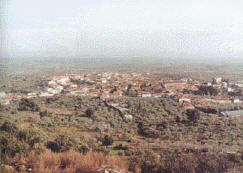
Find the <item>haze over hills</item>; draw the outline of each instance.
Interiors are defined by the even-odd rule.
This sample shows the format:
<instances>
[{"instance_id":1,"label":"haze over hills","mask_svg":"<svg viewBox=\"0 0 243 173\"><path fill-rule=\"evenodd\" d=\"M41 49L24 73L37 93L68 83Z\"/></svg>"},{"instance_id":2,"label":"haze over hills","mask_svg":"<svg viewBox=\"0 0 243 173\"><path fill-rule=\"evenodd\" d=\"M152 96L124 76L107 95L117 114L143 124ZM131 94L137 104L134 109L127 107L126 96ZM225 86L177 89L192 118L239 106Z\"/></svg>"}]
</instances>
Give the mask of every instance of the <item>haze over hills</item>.
<instances>
[{"instance_id":1,"label":"haze over hills","mask_svg":"<svg viewBox=\"0 0 243 173\"><path fill-rule=\"evenodd\" d=\"M196 0L190 0L185 2L173 0L156 0L152 2L144 0L109 1L105 0L80 1L72 0L68 2L60 2L56 0L50 2L46 0L35 2L12 0L11 2L3 1L3 8L2 29L4 29L2 36L4 48L1 50L1 54L10 57L17 57L21 58L26 57L40 58L45 57L60 57L104 58L108 57L113 58L139 57L146 59L157 57L164 59L170 58L182 60L191 59L206 61L214 61L219 63L233 59L241 60L243 55L242 38L243 25L241 19L243 18L242 1L238 0L229 1L225 0L204 1Z\"/></svg>"}]
</instances>

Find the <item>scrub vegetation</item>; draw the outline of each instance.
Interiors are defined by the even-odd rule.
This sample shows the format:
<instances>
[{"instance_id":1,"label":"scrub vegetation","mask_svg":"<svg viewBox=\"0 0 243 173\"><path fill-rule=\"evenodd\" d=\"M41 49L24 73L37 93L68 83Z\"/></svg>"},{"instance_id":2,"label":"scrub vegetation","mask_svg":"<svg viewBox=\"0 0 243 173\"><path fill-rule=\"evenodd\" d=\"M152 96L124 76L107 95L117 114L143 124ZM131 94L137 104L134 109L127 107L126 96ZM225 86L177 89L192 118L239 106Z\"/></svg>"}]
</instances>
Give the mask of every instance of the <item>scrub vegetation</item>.
<instances>
[{"instance_id":1,"label":"scrub vegetation","mask_svg":"<svg viewBox=\"0 0 243 173\"><path fill-rule=\"evenodd\" d=\"M3 156L4 169L7 171L24 172L101 172L106 170L110 172L137 172L146 173L169 172L197 172L201 173L208 172L240 172L242 169L243 126L241 117L221 117L217 115L205 113L198 109L190 110L184 110L176 101L169 97L155 98L146 98L124 97L117 99L111 99L110 102L123 102L126 108L125 112L120 112L108 106L99 98L82 97L74 96L57 96L49 98L40 98L20 100L7 105L2 105L0 115L0 144ZM123 114L128 114L132 115L133 119L128 121L124 118Z\"/></svg>"}]
</instances>

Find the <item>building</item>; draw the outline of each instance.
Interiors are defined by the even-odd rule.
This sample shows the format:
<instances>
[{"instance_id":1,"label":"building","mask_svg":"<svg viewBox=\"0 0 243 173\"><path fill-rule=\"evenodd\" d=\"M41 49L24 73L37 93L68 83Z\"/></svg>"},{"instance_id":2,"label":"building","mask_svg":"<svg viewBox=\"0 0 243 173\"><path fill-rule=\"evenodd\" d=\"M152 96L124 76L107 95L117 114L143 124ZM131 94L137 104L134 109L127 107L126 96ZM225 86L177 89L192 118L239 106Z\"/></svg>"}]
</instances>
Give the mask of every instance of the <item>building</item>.
<instances>
[{"instance_id":1,"label":"building","mask_svg":"<svg viewBox=\"0 0 243 173\"><path fill-rule=\"evenodd\" d=\"M191 103L191 99L187 98L180 98L179 101L180 104L182 104L186 102L189 103Z\"/></svg>"},{"instance_id":2,"label":"building","mask_svg":"<svg viewBox=\"0 0 243 173\"><path fill-rule=\"evenodd\" d=\"M55 94L51 94L47 92L41 92L39 96L40 97L50 97L54 95Z\"/></svg>"},{"instance_id":3,"label":"building","mask_svg":"<svg viewBox=\"0 0 243 173\"><path fill-rule=\"evenodd\" d=\"M0 98L3 98L7 96L8 95L4 92L0 92Z\"/></svg>"},{"instance_id":4,"label":"building","mask_svg":"<svg viewBox=\"0 0 243 173\"><path fill-rule=\"evenodd\" d=\"M28 93L27 96L27 98L32 98L37 97L37 93Z\"/></svg>"},{"instance_id":5,"label":"building","mask_svg":"<svg viewBox=\"0 0 243 173\"><path fill-rule=\"evenodd\" d=\"M240 99L236 98L235 98L231 101L234 103L242 103L242 101Z\"/></svg>"},{"instance_id":6,"label":"building","mask_svg":"<svg viewBox=\"0 0 243 173\"><path fill-rule=\"evenodd\" d=\"M221 83L222 82L222 78L220 77L215 78L213 79L213 83Z\"/></svg>"},{"instance_id":7,"label":"building","mask_svg":"<svg viewBox=\"0 0 243 173\"><path fill-rule=\"evenodd\" d=\"M70 78L68 77L64 77L66 78L62 78L56 81L57 83L64 86L68 85L69 81L70 83Z\"/></svg>"},{"instance_id":8,"label":"building","mask_svg":"<svg viewBox=\"0 0 243 173\"><path fill-rule=\"evenodd\" d=\"M49 88L47 89L48 93L53 94L58 94L58 91L57 90L52 88Z\"/></svg>"},{"instance_id":9,"label":"building","mask_svg":"<svg viewBox=\"0 0 243 173\"><path fill-rule=\"evenodd\" d=\"M229 92L233 92L233 89L231 88L227 88L228 93Z\"/></svg>"},{"instance_id":10,"label":"building","mask_svg":"<svg viewBox=\"0 0 243 173\"><path fill-rule=\"evenodd\" d=\"M235 85L239 87L242 88L243 88L243 84L242 83L239 83Z\"/></svg>"},{"instance_id":11,"label":"building","mask_svg":"<svg viewBox=\"0 0 243 173\"><path fill-rule=\"evenodd\" d=\"M148 97L152 97L152 94L150 93L143 93L142 92L141 97L145 97L143 98Z\"/></svg>"}]
</instances>

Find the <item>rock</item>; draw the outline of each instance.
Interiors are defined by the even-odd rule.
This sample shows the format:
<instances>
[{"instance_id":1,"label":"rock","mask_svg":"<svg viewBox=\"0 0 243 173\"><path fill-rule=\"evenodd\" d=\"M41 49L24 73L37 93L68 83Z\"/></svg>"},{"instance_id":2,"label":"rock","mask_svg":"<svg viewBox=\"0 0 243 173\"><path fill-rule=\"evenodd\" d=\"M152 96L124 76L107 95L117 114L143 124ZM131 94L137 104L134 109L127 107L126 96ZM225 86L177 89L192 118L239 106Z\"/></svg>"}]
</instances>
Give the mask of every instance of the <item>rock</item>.
<instances>
[{"instance_id":1,"label":"rock","mask_svg":"<svg viewBox=\"0 0 243 173\"><path fill-rule=\"evenodd\" d=\"M133 120L133 116L129 114L125 114L124 117L126 121L132 121Z\"/></svg>"},{"instance_id":2,"label":"rock","mask_svg":"<svg viewBox=\"0 0 243 173\"><path fill-rule=\"evenodd\" d=\"M127 171L118 169L110 168L106 167L102 167L102 168L97 169L97 172L102 173L129 173Z\"/></svg>"}]
</instances>

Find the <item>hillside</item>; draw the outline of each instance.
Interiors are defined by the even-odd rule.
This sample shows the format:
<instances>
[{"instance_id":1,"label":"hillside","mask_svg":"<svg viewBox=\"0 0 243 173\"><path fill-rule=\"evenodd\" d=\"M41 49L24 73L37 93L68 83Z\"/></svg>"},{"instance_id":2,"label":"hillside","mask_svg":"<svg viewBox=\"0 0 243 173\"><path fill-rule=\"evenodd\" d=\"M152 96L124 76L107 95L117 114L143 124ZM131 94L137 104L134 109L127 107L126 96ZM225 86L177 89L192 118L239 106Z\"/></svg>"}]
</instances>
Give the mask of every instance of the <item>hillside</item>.
<instances>
[{"instance_id":1,"label":"hillside","mask_svg":"<svg viewBox=\"0 0 243 173\"><path fill-rule=\"evenodd\" d=\"M71 150L83 154L91 152L96 152L118 157L129 165L125 169L134 172L139 171L144 172L179 172L183 170L182 172L224 172L242 169L242 147L243 125L241 117L228 118L210 114L206 114L197 110L192 111L184 110L179 103L168 97L156 98L147 98L125 97L104 101L98 98L71 96L56 96L54 97L44 98L24 99L14 102L7 106L1 106L0 119L1 124L0 127L1 133L0 140L3 151L4 163L18 170L20 166L24 167L24 171L38 172L41 168L36 168L33 163L29 163L28 159L34 155L29 155L32 151L37 154L43 153L39 159L43 159L47 157L44 150L48 149L55 153L65 152ZM68 172L68 168L61 168L62 172ZM121 104L123 108L116 108L117 103ZM8 159L13 156L17 159ZM69 162L76 162L76 160L72 160Z\"/></svg>"}]
</instances>

